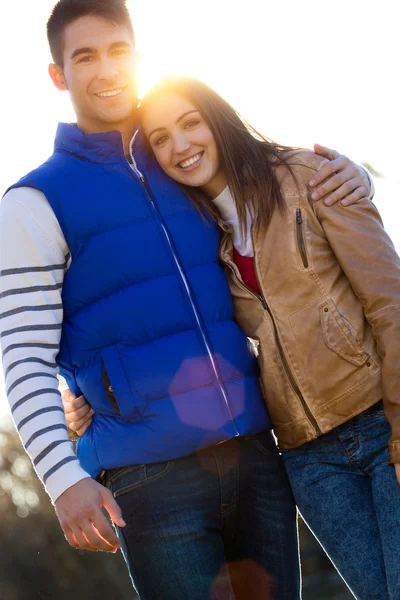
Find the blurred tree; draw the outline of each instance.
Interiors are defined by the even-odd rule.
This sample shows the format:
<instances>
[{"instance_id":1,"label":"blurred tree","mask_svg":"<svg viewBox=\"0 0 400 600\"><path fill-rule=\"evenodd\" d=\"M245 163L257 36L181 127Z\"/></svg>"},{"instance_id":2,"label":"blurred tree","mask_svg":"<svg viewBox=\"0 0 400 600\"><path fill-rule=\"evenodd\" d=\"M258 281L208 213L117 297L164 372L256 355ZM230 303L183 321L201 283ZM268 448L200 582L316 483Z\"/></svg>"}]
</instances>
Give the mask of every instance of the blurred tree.
<instances>
[{"instance_id":1,"label":"blurred tree","mask_svg":"<svg viewBox=\"0 0 400 600\"><path fill-rule=\"evenodd\" d=\"M72 549L65 540L49 499L36 476L16 434L12 425L3 422L0 431L0 548L0 600L68 600L72 597L76 600L87 600L93 598L97 600L127 600L136 598L121 554L109 555L79 551Z\"/></svg>"}]
</instances>

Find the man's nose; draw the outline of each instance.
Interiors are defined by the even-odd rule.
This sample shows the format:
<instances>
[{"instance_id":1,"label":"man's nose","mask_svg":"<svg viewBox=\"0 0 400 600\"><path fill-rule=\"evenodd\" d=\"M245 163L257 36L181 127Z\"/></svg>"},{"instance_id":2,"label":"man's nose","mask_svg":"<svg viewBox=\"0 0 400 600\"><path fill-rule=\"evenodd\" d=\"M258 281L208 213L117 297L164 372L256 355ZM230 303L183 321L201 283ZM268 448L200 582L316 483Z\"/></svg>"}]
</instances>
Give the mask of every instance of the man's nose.
<instances>
[{"instance_id":1,"label":"man's nose","mask_svg":"<svg viewBox=\"0 0 400 600\"><path fill-rule=\"evenodd\" d=\"M100 61L99 70L98 75L99 79L109 79L114 77L118 75L118 71L117 66L113 60L109 57L102 57Z\"/></svg>"}]
</instances>

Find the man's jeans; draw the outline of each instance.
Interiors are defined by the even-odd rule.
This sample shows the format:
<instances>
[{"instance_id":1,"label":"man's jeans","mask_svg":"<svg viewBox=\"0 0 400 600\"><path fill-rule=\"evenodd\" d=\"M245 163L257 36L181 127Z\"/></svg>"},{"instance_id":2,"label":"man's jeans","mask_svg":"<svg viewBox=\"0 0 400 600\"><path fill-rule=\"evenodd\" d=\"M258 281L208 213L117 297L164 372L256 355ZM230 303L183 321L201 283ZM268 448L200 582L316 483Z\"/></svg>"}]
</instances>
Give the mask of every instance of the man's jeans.
<instances>
[{"instance_id":1,"label":"man's jeans","mask_svg":"<svg viewBox=\"0 0 400 600\"><path fill-rule=\"evenodd\" d=\"M112 470L106 473L106 481L120 506L127 526L118 531L134 585L143 600L298 600L300 596L300 584L296 516L296 510L282 459L278 452L271 431L254 436L234 439L186 457L158 464L135 466Z\"/></svg>"},{"instance_id":2,"label":"man's jeans","mask_svg":"<svg viewBox=\"0 0 400 600\"><path fill-rule=\"evenodd\" d=\"M380 402L365 412L317 439L296 449L281 450L298 507L305 520L322 545L355 596L360 600L400 600L400 487L397 482L394 467L388 464L388 444L390 430Z\"/></svg>"}]
</instances>

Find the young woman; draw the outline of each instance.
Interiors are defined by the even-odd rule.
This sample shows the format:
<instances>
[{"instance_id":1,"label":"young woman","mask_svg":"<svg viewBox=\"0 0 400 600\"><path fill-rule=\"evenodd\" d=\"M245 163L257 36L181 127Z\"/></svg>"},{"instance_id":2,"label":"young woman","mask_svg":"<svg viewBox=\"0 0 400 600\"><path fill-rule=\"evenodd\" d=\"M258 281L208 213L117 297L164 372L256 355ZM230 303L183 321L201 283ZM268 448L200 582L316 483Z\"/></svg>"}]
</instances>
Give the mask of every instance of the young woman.
<instances>
[{"instance_id":1,"label":"young woman","mask_svg":"<svg viewBox=\"0 0 400 600\"><path fill-rule=\"evenodd\" d=\"M400 480L400 384L396 359L400 329L400 261L373 205L366 199L344 210L339 204L330 209L321 201L313 203L308 183L322 163L313 152L289 149L272 143L248 127L222 98L202 83L187 77L160 82L146 97L141 106L141 120L147 144L166 173L186 187L199 209L206 209L222 226L221 257L226 265L235 304L237 322L257 343L265 397L299 509L357 598L362 600L400 598L400 570L393 556L400 543L400 490L396 477Z\"/></svg>"}]
</instances>

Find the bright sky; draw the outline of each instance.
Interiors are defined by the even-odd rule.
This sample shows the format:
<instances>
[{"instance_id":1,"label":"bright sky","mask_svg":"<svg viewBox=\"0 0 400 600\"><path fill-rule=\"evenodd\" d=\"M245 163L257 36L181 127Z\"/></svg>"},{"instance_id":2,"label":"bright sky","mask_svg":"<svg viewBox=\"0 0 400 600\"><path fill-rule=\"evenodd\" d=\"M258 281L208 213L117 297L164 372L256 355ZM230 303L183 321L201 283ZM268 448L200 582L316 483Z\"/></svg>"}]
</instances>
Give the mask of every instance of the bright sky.
<instances>
[{"instance_id":1,"label":"bright sky","mask_svg":"<svg viewBox=\"0 0 400 600\"><path fill-rule=\"evenodd\" d=\"M400 48L396 2L392 0L284 0L202 0L198 2L179 0L128 0L142 58L142 87L143 91L165 73L189 73L203 79L229 100L246 119L269 137L282 143L311 147L317 141L334 148L360 162L365 160L387 178L377 182L377 202L389 232L400 250L400 234L398 226L400 192L399 149L400 130L398 77ZM67 95L54 90L46 71L50 58L45 35L45 25L54 0L20 0L0 9L0 67L2 90L1 108L3 116L0 153L0 196L11 183L50 156L57 120L72 121L74 117Z\"/></svg>"}]
</instances>

